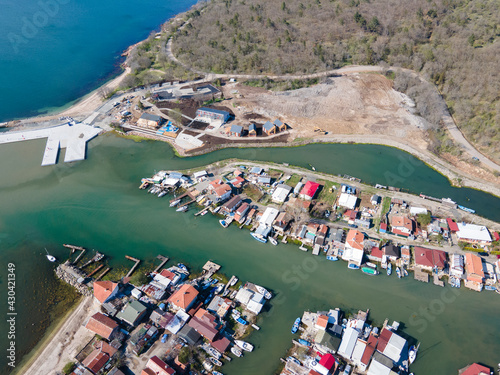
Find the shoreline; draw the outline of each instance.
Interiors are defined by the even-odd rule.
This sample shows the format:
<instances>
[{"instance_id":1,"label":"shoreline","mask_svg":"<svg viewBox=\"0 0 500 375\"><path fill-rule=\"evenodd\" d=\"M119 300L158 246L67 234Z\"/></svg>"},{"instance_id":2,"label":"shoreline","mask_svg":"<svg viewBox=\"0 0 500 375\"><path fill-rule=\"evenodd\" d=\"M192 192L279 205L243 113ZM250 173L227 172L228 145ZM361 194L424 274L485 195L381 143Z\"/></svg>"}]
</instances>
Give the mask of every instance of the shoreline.
<instances>
[{"instance_id":1,"label":"shoreline","mask_svg":"<svg viewBox=\"0 0 500 375\"><path fill-rule=\"evenodd\" d=\"M305 139L297 142L293 141L286 143L236 143L222 144L202 150L197 153L195 148L193 152L186 152L176 146L174 142L163 139L138 132L133 131L123 134L116 132L120 137L129 138L138 137L150 140L158 141L162 141L170 145L176 156L182 158L186 158L208 154L222 149L231 148L287 148L300 147L317 144L326 144L377 145L394 148L398 149L411 155L416 158L427 166L446 178L452 187L460 188L464 187L488 193L500 199L500 188L495 184L484 180L480 181L472 176L468 175L454 167L445 161L431 155L427 155L411 146L388 138L374 140L374 136L362 135L344 135L340 134L334 137ZM457 183L460 178L460 184Z\"/></svg>"},{"instance_id":2,"label":"shoreline","mask_svg":"<svg viewBox=\"0 0 500 375\"><path fill-rule=\"evenodd\" d=\"M55 322L50 325L40 341L31 349L29 353L22 358L18 366L12 372L13 375L23 374L23 375L28 373L40 358L44 352L50 349L53 350L52 346L57 344L56 341L57 334L61 334L61 328L69 323L78 309L85 304L86 300L82 295L79 300L73 305L71 309L61 316L57 318Z\"/></svg>"}]
</instances>

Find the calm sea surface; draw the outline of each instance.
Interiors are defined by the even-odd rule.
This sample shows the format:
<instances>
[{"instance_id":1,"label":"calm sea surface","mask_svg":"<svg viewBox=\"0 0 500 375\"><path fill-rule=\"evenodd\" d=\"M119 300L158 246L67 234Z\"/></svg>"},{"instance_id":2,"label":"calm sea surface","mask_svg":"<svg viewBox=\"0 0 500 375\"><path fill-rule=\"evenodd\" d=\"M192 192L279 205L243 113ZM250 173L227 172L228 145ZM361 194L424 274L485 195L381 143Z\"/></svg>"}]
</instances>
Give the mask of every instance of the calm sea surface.
<instances>
[{"instance_id":1,"label":"calm sea surface","mask_svg":"<svg viewBox=\"0 0 500 375\"><path fill-rule=\"evenodd\" d=\"M438 196L449 196L460 200L469 196L470 205L486 216L498 219L499 199L478 191L450 188L446 179L401 151L381 146L355 145L316 145L290 149L242 150L227 150L189 159L177 159L167 144L152 142L137 143L107 134L91 141L87 160L69 165L63 163L49 167L40 167L45 142L41 140L0 146L0 266L0 311L6 311L6 264L11 261L17 265L18 353L24 353L38 340L51 319L47 312L54 305L49 293L54 284L51 264L44 257L44 246L61 260L68 254L61 244L71 243L102 251L111 257L110 264L114 267L130 265L123 257L128 254L149 261L159 254L169 255L173 261L183 261L197 271L209 258L221 264L225 273L256 282L273 290L277 297L271 301L271 309L258 320L262 330L251 335L248 340L256 345L256 351L223 367L225 374L272 374L291 343L290 325L302 312L339 306L346 309L370 309L372 318L379 324L387 317L405 324L404 331L422 342L419 357L412 368L416 374L455 374L457 369L473 361L497 364L498 350L500 295L487 291L477 293L461 289L455 294L450 287L442 288L408 279L398 280L395 275L372 277L348 270L344 262L328 262L323 256L314 257L292 245L263 245L252 239L247 231L230 228L223 230L212 215L194 218L192 212L181 214L168 207L168 198L160 199L138 189L141 177L152 175L154 170L190 168L230 157L285 161L298 165L313 164L320 172L349 173L366 181L385 183L383 176L402 175L395 160L414 165L412 174L407 173L399 185ZM2 355L0 373L6 373L5 359ZM6 332L6 322L1 319L0 332ZM3 335L0 342L2 348L7 344Z\"/></svg>"},{"instance_id":2,"label":"calm sea surface","mask_svg":"<svg viewBox=\"0 0 500 375\"><path fill-rule=\"evenodd\" d=\"M151 31L174 15L189 8L197 0L105 0L0 0L0 122L15 118L32 116L56 108L64 106L91 91L118 72L121 52L131 45L147 37Z\"/></svg>"}]
</instances>

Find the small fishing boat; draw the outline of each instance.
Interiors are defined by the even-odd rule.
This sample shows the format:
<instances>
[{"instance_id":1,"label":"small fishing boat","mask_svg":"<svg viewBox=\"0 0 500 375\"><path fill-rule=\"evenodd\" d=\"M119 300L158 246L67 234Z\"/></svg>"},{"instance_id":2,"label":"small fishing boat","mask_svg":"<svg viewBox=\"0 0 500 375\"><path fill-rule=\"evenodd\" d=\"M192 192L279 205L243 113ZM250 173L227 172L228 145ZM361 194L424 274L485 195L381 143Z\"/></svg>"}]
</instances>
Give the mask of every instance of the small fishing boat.
<instances>
[{"instance_id":1,"label":"small fishing boat","mask_svg":"<svg viewBox=\"0 0 500 375\"><path fill-rule=\"evenodd\" d=\"M415 361L420 344L420 343L416 346L414 346L414 345L410 347L408 356L409 364L411 364Z\"/></svg>"},{"instance_id":2,"label":"small fishing boat","mask_svg":"<svg viewBox=\"0 0 500 375\"><path fill-rule=\"evenodd\" d=\"M235 319L235 320L241 316L241 313L237 310L232 310L231 316Z\"/></svg>"},{"instance_id":3,"label":"small fishing boat","mask_svg":"<svg viewBox=\"0 0 500 375\"><path fill-rule=\"evenodd\" d=\"M47 249L45 249L47 253L46 258L47 256L47 259L51 262L55 262L56 260L57 259L53 256L49 254Z\"/></svg>"},{"instance_id":4,"label":"small fishing boat","mask_svg":"<svg viewBox=\"0 0 500 375\"><path fill-rule=\"evenodd\" d=\"M299 344L306 346L309 346L307 347L311 346L311 343L309 341L302 339L300 339L298 340Z\"/></svg>"},{"instance_id":5,"label":"small fishing boat","mask_svg":"<svg viewBox=\"0 0 500 375\"><path fill-rule=\"evenodd\" d=\"M203 216L207 214L208 212L208 210L203 211L200 215Z\"/></svg>"},{"instance_id":6,"label":"small fishing boat","mask_svg":"<svg viewBox=\"0 0 500 375\"><path fill-rule=\"evenodd\" d=\"M242 318L240 317L236 319L237 322L243 325L248 325L248 322Z\"/></svg>"},{"instance_id":7,"label":"small fishing boat","mask_svg":"<svg viewBox=\"0 0 500 375\"><path fill-rule=\"evenodd\" d=\"M389 277L392 273L392 264L390 263L388 263L387 268L387 274Z\"/></svg>"},{"instance_id":8,"label":"small fishing boat","mask_svg":"<svg viewBox=\"0 0 500 375\"><path fill-rule=\"evenodd\" d=\"M338 257L334 255L327 255L326 258L327 260L334 261L338 261Z\"/></svg>"},{"instance_id":9,"label":"small fishing boat","mask_svg":"<svg viewBox=\"0 0 500 375\"><path fill-rule=\"evenodd\" d=\"M298 331L301 320L301 319L299 316L295 321L292 327L291 332L293 334L294 334Z\"/></svg>"},{"instance_id":10,"label":"small fishing boat","mask_svg":"<svg viewBox=\"0 0 500 375\"><path fill-rule=\"evenodd\" d=\"M213 357L211 357L209 358L211 362L215 365L220 367L221 365L222 367L222 362L217 359Z\"/></svg>"},{"instance_id":11,"label":"small fishing boat","mask_svg":"<svg viewBox=\"0 0 500 375\"><path fill-rule=\"evenodd\" d=\"M298 365L300 366L301 364L301 362L296 358L292 356L287 357L287 362L293 362Z\"/></svg>"},{"instance_id":12,"label":"small fishing boat","mask_svg":"<svg viewBox=\"0 0 500 375\"><path fill-rule=\"evenodd\" d=\"M402 276L401 271L399 267L396 267L396 271L398 278L401 278Z\"/></svg>"},{"instance_id":13,"label":"small fishing boat","mask_svg":"<svg viewBox=\"0 0 500 375\"><path fill-rule=\"evenodd\" d=\"M184 212L188 210L188 206L186 205L187 206L182 206L175 210L178 212Z\"/></svg>"},{"instance_id":14,"label":"small fishing boat","mask_svg":"<svg viewBox=\"0 0 500 375\"><path fill-rule=\"evenodd\" d=\"M219 206L215 208L213 212L213 213L217 213L221 208L221 206Z\"/></svg>"},{"instance_id":15,"label":"small fishing boat","mask_svg":"<svg viewBox=\"0 0 500 375\"><path fill-rule=\"evenodd\" d=\"M162 192L161 190L159 194L158 192L158 197L162 197L167 194L167 191L166 190L162 190Z\"/></svg>"},{"instance_id":16,"label":"small fishing boat","mask_svg":"<svg viewBox=\"0 0 500 375\"><path fill-rule=\"evenodd\" d=\"M219 286L218 284L216 291L215 289L215 294L218 294L222 292L224 288L224 284L220 284Z\"/></svg>"},{"instance_id":17,"label":"small fishing boat","mask_svg":"<svg viewBox=\"0 0 500 375\"><path fill-rule=\"evenodd\" d=\"M485 285L484 289L487 290L491 291L495 291L496 289L494 286L490 285Z\"/></svg>"},{"instance_id":18,"label":"small fishing boat","mask_svg":"<svg viewBox=\"0 0 500 375\"><path fill-rule=\"evenodd\" d=\"M251 324L252 328L254 328L256 330L260 330L260 327L259 326L255 324Z\"/></svg>"},{"instance_id":19,"label":"small fishing boat","mask_svg":"<svg viewBox=\"0 0 500 375\"><path fill-rule=\"evenodd\" d=\"M177 263L177 268L178 268L185 273L189 271L188 270L186 266L184 264L180 263L178 265Z\"/></svg>"},{"instance_id":20,"label":"small fishing boat","mask_svg":"<svg viewBox=\"0 0 500 375\"><path fill-rule=\"evenodd\" d=\"M400 267L402 268L402 272L404 277L407 277L408 275L408 271L403 267L405 266Z\"/></svg>"},{"instance_id":21,"label":"small fishing boat","mask_svg":"<svg viewBox=\"0 0 500 375\"><path fill-rule=\"evenodd\" d=\"M230 286L233 286L238 282L238 278L236 277L234 275L230 284Z\"/></svg>"},{"instance_id":22,"label":"small fishing boat","mask_svg":"<svg viewBox=\"0 0 500 375\"><path fill-rule=\"evenodd\" d=\"M361 269L362 272L369 275L377 275L379 272L375 269L371 267L365 266L364 265Z\"/></svg>"},{"instance_id":23,"label":"small fishing boat","mask_svg":"<svg viewBox=\"0 0 500 375\"><path fill-rule=\"evenodd\" d=\"M243 354L241 350L234 346L232 348L231 346L231 351L234 355L238 357L242 357Z\"/></svg>"},{"instance_id":24,"label":"small fishing boat","mask_svg":"<svg viewBox=\"0 0 500 375\"><path fill-rule=\"evenodd\" d=\"M354 270L359 270L360 267L359 266L355 264L350 262L348 265L348 268Z\"/></svg>"},{"instance_id":25,"label":"small fishing boat","mask_svg":"<svg viewBox=\"0 0 500 375\"><path fill-rule=\"evenodd\" d=\"M257 235L254 233L250 233L253 238L262 243L267 243L267 239Z\"/></svg>"},{"instance_id":26,"label":"small fishing boat","mask_svg":"<svg viewBox=\"0 0 500 375\"><path fill-rule=\"evenodd\" d=\"M220 225L224 228L226 228L230 225L229 224L226 220L220 219L222 220L219 220Z\"/></svg>"},{"instance_id":27,"label":"small fishing boat","mask_svg":"<svg viewBox=\"0 0 500 375\"><path fill-rule=\"evenodd\" d=\"M254 347L253 345L247 342L240 340L235 340L234 343L242 349L249 352L253 351Z\"/></svg>"},{"instance_id":28,"label":"small fishing boat","mask_svg":"<svg viewBox=\"0 0 500 375\"><path fill-rule=\"evenodd\" d=\"M269 241L270 241L272 245L277 246L278 244L277 240L274 238L273 237L269 237Z\"/></svg>"},{"instance_id":29,"label":"small fishing boat","mask_svg":"<svg viewBox=\"0 0 500 375\"><path fill-rule=\"evenodd\" d=\"M257 291L263 295L264 295L265 299L269 299L268 300L272 298L272 295L268 290L261 286L257 285L255 285Z\"/></svg>"},{"instance_id":30,"label":"small fishing boat","mask_svg":"<svg viewBox=\"0 0 500 375\"><path fill-rule=\"evenodd\" d=\"M230 290L228 289L226 289L222 294L223 297L225 297L229 294Z\"/></svg>"},{"instance_id":31,"label":"small fishing boat","mask_svg":"<svg viewBox=\"0 0 500 375\"><path fill-rule=\"evenodd\" d=\"M223 375L221 372L213 370L212 373L212 375Z\"/></svg>"},{"instance_id":32,"label":"small fishing boat","mask_svg":"<svg viewBox=\"0 0 500 375\"><path fill-rule=\"evenodd\" d=\"M251 218L247 218L244 224L246 226L250 225L250 224L252 220Z\"/></svg>"},{"instance_id":33,"label":"small fishing boat","mask_svg":"<svg viewBox=\"0 0 500 375\"><path fill-rule=\"evenodd\" d=\"M367 262L366 265L368 266L376 269L377 267L377 265L371 262Z\"/></svg>"},{"instance_id":34,"label":"small fishing boat","mask_svg":"<svg viewBox=\"0 0 500 375\"><path fill-rule=\"evenodd\" d=\"M170 203L170 207L174 207L178 205L181 201L181 199L177 199L175 200Z\"/></svg>"}]
</instances>

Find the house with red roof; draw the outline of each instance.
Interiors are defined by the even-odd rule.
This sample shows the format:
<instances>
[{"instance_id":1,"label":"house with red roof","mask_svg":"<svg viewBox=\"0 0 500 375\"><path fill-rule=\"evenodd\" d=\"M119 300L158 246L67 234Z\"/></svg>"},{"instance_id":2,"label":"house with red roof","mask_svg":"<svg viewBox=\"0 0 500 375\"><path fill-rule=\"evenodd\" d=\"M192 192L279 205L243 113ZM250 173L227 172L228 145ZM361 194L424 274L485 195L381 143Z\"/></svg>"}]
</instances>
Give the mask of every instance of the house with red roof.
<instances>
[{"instance_id":1,"label":"house with red roof","mask_svg":"<svg viewBox=\"0 0 500 375\"><path fill-rule=\"evenodd\" d=\"M446 252L440 250L423 248L424 247L414 247L415 265L420 267L424 269L431 270L435 269L442 270L445 268L447 260L447 256Z\"/></svg>"},{"instance_id":2,"label":"house with red roof","mask_svg":"<svg viewBox=\"0 0 500 375\"><path fill-rule=\"evenodd\" d=\"M480 291L482 288L485 276L483 269L483 265L482 258L476 254L470 253L465 253L465 269L467 276L465 286L471 289Z\"/></svg>"},{"instance_id":3,"label":"house with red roof","mask_svg":"<svg viewBox=\"0 0 500 375\"><path fill-rule=\"evenodd\" d=\"M399 235L407 237L411 235L415 229L415 222L411 219L406 216L400 215L402 216L396 215L391 217L391 230L393 234Z\"/></svg>"},{"instance_id":4,"label":"house with red roof","mask_svg":"<svg viewBox=\"0 0 500 375\"><path fill-rule=\"evenodd\" d=\"M370 251L370 253L368 256L369 259L372 260L376 261L381 262L385 251L378 246L373 246Z\"/></svg>"},{"instance_id":5,"label":"house with red roof","mask_svg":"<svg viewBox=\"0 0 500 375\"><path fill-rule=\"evenodd\" d=\"M491 369L485 366L481 365L477 363L472 363L474 364L469 365L464 368L460 369L458 372L459 375L489 375L492 373Z\"/></svg>"},{"instance_id":6,"label":"house with red roof","mask_svg":"<svg viewBox=\"0 0 500 375\"><path fill-rule=\"evenodd\" d=\"M216 179L209 184L209 190L213 193L213 197L216 202L220 202L225 200L229 198L231 195L232 190L231 186L223 182L222 179Z\"/></svg>"},{"instance_id":7,"label":"house with red roof","mask_svg":"<svg viewBox=\"0 0 500 375\"><path fill-rule=\"evenodd\" d=\"M94 297L102 304L108 302L113 299L118 295L120 289L119 284L111 281L96 281L93 283Z\"/></svg>"},{"instance_id":8,"label":"house with red roof","mask_svg":"<svg viewBox=\"0 0 500 375\"><path fill-rule=\"evenodd\" d=\"M188 311L193 305L199 293L192 285L188 284L184 284L168 298L167 302L171 304L174 310L179 310Z\"/></svg>"},{"instance_id":9,"label":"house with red roof","mask_svg":"<svg viewBox=\"0 0 500 375\"><path fill-rule=\"evenodd\" d=\"M96 374L103 369L105 365L109 362L117 351L117 350L107 343L102 341L98 341L96 345L94 350L82 361L82 365L86 367L90 371L95 374Z\"/></svg>"},{"instance_id":10,"label":"house with red roof","mask_svg":"<svg viewBox=\"0 0 500 375\"><path fill-rule=\"evenodd\" d=\"M324 315L318 315L316 320L315 327L315 328L323 330L326 330L328 325L328 316Z\"/></svg>"},{"instance_id":11,"label":"house with red roof","mask_svg":"<svg viewBox=\"0 0 500 375\"><path fill-rule=\"evenodd\" d=\"M446 220L450 231L456 233L454 232L458 232L459 229L457 224L453 219L449 218L446 219Z\"/></svg>"},{"instance_id":12,"label":"house with red roof","mask_svg":"<svg viewBox=\"0 0 500 375\"><path fill-rule=\"evenodd\" d=\"M236 209L234 219L235 220L240 224L244 222L246 217L246 213L249 211L250 207L248 203L244 202Z\"/></svg>"},{"instance_id":13,"label":"house with red roof","mask_svg":"<svg viewBox=\"0 0 500 375\"><path fill-rule=\"evenodd\" d=\"M328 353L322 356L319 362L319 365L323 366L329 373L332 373L332 368L333 370L336 363L335 357L332 354Z\"/></svg>"},{"instance_id":14,"label":"house with red roof","mask_svg":"<svg viewBox=\"0 0 500 375\"><path fill-rule=\"evenodd\" d=\"M320 186L320 184L315 182L309 181L308 180L302 189L299 195L300 198L307 200L312 200L316 194Z\"/></svg>"},{"instance_id":15,"label":"house with red roof","mask_svg":"<svg viewBox=\"0 0 500 375\"><path fill-rule=\"evenodd\" d=\"M217 326L216 317L204 309L200 308L195 314L191 320L189 321L188 326L192 328L198 332L202 336L209 341L213 341L218 332Z\"/></svg>"},{"instance_id":16,"label":"house with red roof","mask_svg":"<svg viewBox=\"0 0 500 375\"><path fill-rule=\"evenodd\" d=\"M156 356L154 356L149 359L144 370L142 370L141 375L174 375L176 371L166 364L166 363Z\"/></svg>"},{"instance_id":17,"label":"house with red roof","mask_svg":"<svg viewBox=\"0 0 500 375\"><path fill-rule=\"evenodd\" d=\"M119 326L117 322L111 318L99 312L91 316L84 327L107 340L111 340L118 331L119 330Z\"/></svg>"}]
</instances>

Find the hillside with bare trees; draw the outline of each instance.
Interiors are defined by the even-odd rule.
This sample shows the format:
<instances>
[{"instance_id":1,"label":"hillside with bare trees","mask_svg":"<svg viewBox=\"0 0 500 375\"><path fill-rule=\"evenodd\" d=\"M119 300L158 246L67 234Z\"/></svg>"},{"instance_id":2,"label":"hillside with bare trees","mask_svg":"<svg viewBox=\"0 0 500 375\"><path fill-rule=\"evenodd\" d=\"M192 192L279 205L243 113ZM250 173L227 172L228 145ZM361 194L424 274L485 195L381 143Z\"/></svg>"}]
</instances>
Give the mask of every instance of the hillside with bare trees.
<instances>
[{"instance_id":1,"label":"hillside with bare trees","mask_svg":"<svg viewBox=\"0 0 500 375\"><path fill-rule=\"evenodd\" d=\"M204 6L187 13L188 23L174 34L173 51L179 60L199 70L220 73L248 73L271 74L308 73L336 68L349 64L382 64L413 69L437 85L460 128L469 140L496 160L500 160L500 78L498 72L500 64L500 2L495 0L315 0L213 0ZM417 100L428 96L410 76L395 76L395 88L408 93ZM436 141L445 153L447 140L437 133ZM450 150L459 154L461 150L453 150L450 144Z\"/></svg>"}]
</instances>

